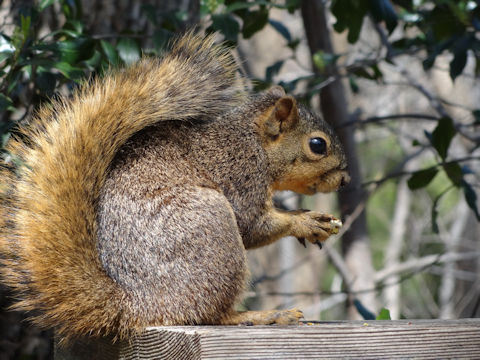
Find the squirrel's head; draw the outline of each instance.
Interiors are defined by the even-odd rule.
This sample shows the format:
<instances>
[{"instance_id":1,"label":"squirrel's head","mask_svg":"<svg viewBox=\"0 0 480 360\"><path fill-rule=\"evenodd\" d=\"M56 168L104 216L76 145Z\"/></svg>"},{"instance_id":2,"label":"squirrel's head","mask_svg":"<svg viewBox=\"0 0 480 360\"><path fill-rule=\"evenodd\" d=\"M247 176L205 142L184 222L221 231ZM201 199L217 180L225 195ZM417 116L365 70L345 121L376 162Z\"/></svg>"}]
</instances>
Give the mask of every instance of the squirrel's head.
<instances>
[{"instance_id":1,"label":"squirrel's head","mask_svg":"<svg viewBox=\"0 0 480 360\"><path fill-rule=\"evenodd\" d=\"M274 190L290 190L304 194L313 194L317 192L329 192L334 191L349 182L350 178L346 170L347 163L343 149L337 137L328 123L319 116L312 113L304 106L300 104L291 96L287 96L281 87L273 87L261 96L265 97L271 105L256 118L256 124L270 163L272 173Z\"/></svg>"}]
</instances>

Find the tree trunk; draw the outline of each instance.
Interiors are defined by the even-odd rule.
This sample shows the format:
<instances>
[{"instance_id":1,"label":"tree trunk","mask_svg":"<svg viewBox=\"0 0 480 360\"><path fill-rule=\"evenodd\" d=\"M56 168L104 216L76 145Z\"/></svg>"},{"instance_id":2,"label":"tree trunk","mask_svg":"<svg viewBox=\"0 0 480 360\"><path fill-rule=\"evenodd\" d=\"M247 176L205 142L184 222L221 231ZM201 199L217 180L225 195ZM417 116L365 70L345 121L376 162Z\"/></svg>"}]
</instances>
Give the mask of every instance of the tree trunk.
<instances>
[{"instance_id":1,"label":"tree trunk","mask_svg":"<svg viewBox=\"0 0 480 360\"><path fill-rule=\"evenodd\" d=\"M341 80L337 77L333 82L323 88L320 93L322 113L326 120L335 127L340 139L344 146L348 162L348 168L352 179L350 184L338 194L343 219L351 215L358 206L362 206L362 202L366 200L361 185L362 181L352 127L342 126L349 118L345 93ZM346 264L351 274L352 282L348 287L352 292L369 289L373 289L375 284L373 278L374 271L372 263L368 236L367 231L365 211L361 211L359 215L353 222L349 230L343 235L342 244L342 249ZM334 53L326 18L325 8L321 0L302 1L302 15L309 47L312 54L320 50L329 53ZM369 311L376 311L375 291L359 293L356 297ZM351 305L349 311L350 318L359 318ZM336 72L334 68L327 69L327 75L336 76ZM352 305L353 296L349 297Z\"/></svg>"}]
</instances>

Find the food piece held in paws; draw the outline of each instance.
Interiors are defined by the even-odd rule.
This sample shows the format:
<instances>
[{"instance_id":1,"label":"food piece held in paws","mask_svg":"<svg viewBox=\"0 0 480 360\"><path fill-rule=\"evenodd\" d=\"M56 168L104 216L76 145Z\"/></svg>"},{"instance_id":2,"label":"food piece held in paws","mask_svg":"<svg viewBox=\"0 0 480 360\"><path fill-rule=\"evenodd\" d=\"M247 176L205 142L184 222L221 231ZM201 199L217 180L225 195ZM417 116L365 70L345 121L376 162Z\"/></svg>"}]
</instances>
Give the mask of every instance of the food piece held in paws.
<instances>
[{"instance_id":1,"label":"food piece held in paws","mask_svg":"<svg viewBox=\"0 0 480 360\"><path fill-rule=\"evenodd\" d=\"M338 233L340 229L343 225L343 224L339 219L335 219L335 218L331 220L330 221L330 225L332 226L330 232L330 234L338 234Z\"/></svg>"}]
</instances>

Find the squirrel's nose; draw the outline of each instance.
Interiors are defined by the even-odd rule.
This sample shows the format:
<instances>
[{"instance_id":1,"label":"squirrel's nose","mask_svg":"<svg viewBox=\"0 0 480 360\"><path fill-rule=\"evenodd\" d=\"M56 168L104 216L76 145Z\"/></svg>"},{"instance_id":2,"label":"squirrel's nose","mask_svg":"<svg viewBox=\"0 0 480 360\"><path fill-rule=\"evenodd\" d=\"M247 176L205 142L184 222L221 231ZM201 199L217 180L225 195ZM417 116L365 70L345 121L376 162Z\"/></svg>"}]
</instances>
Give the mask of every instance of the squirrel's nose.
<instances>
[{"instance_id":1,"label":"squirrel's nose","mask_svg":"<svg viewBox=\"0 0 480 360\"><path fill-rule=\"evenodd\" d=\"M347 185L348 185L350 181L350 177L346 172L342 174L342 177L340 183L340 188L342 188Z\"/></svg>"}]
</instances>

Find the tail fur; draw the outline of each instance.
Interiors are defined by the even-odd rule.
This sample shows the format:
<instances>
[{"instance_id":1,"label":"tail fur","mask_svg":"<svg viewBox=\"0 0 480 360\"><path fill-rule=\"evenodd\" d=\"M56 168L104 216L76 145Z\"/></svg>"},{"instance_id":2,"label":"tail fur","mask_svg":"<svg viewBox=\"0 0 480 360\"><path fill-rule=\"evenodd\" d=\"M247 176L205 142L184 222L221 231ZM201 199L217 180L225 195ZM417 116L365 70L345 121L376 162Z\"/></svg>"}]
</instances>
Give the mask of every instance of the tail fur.
<instances>
[{"instance_id":1,"label":"tail fur","mask_svg":"<svg viewBox=\"0 0 480 360\"><path fill-rule=\"evenodd\" d=\"M38 116L27 129L22 130L22 136L10 142L8 149L13 159L20 164L15 173L5 167L0 173L2 229L0 240L0 249L3 265L2 270L4 281L18 292L19 300L14 308L34 312L34 321L45 327L55 327L61 336L68 338L77 335L126 335L132 327L139 326L121 308L126 295L103 271L96 249L96 203L110 164L117 151L136 132L159 121L170 120L208 120L229 109L241 101L242 87L235 79L236 68L229 51L222 47L214 45L212 37L205 38L189 34L177 40L171 52L161 59L145 59L126 69L112 72L100 80L84 86L69 100L60 100L40 110Z\"/></svg>"}]
</instances>

